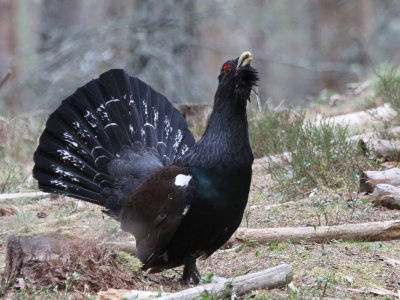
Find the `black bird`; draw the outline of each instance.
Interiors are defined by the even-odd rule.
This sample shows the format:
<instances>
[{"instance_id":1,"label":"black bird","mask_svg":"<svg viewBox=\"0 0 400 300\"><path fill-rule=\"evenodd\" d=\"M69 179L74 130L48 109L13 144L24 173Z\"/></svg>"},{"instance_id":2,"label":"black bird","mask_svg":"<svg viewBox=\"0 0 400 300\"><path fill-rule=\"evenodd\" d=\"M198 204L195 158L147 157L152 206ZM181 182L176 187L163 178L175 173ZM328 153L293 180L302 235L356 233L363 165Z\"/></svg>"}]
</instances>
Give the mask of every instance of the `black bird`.
<instances>
[{"instance_id":1,"label":"black bird","mask_svg":"<svg viewBox=\"0 0 400 300\"><path fill-rule=\"evenodd\" d=\"M182 281L198 283L201 276L196 266L196 259L208 257L229 239L240 224L247 201L251 178L253 157L249 142L246 108L252 89L258 79L257 72L251 65L252 58L250 52L244 52L237 58L224 63L218 77L219 83L215 96L213 111L205 132L200 141L196 143L183 117L165 97L137 78L128 76L124 70L109 70L80 88L72 95L64 100L54 113L50 115L34 156L33 176L38 180L40 190L66 195L106 207L104 212L120 220L122 229L134 234L137 244L137 256L143 263L143 269L157 272L184 264Z\"/></svg>"}]
</instances>

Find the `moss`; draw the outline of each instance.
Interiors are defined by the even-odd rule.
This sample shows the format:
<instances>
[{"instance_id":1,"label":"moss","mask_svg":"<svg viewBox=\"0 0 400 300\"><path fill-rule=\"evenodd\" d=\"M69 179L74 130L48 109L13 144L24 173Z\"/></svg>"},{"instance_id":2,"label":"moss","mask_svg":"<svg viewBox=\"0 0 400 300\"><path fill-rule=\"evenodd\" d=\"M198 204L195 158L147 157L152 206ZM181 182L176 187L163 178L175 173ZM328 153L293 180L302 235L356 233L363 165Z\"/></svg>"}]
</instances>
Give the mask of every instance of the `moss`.
<instances>
[{"instance_id":1,"label":"moss","mask_svg":"<svg viewBox=\"0 0 400 300\"><path fill-rule=\"evenodd\" d=\"M116 251L116 261L121 264L122 267L127 271L134 273L138 273L140 272L143 265L141 261L137 258L133 256L128 253L121 251Z\"/></svg>"}]
</instances>

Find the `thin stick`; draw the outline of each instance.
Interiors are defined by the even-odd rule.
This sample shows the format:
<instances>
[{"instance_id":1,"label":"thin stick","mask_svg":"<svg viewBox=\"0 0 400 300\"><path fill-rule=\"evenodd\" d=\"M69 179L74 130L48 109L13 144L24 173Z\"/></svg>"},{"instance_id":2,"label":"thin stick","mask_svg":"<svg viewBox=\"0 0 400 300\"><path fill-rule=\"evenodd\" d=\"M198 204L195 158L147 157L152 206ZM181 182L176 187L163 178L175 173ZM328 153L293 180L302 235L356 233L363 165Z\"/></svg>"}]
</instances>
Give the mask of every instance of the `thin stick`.
<instances>
[{"instance_id":1,"label":"thin stick","mask_svg":"<svg viewBox=\"0 0 400 300\"><path fill-rule=\"evenodd\" d=\"M13 73L12 69L8 69L7 73L4 78L0 81L0 90L1 88L11 76Z\"/></svg>"}]
</instances>

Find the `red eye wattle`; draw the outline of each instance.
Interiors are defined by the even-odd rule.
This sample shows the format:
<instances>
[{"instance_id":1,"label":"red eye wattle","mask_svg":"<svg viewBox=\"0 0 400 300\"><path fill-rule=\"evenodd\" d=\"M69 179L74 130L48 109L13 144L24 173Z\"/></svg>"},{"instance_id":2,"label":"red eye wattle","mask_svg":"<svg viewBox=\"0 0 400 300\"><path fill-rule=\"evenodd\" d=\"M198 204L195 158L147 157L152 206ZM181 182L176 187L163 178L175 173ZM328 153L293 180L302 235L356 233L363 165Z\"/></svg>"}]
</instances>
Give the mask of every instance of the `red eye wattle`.
<instances>
[{"instance_id":1,"label":"red eye wattle","mask_svg":"<svg viewBox=\"0 0 400 300\"><path fill-rule=\"evenodd\" d=\"M225 65L223 68L224 74L225 74L231 69L231 65L229 64Z\"/></svg>"}]
</instances>

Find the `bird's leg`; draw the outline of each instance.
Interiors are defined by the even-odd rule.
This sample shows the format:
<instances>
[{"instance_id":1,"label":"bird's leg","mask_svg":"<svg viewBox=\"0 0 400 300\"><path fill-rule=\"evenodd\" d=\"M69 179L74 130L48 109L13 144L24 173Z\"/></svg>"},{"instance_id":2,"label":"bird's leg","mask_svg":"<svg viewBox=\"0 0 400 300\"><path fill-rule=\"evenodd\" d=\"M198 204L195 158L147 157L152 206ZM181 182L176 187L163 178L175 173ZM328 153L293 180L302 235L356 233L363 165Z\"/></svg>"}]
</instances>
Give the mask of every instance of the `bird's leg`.
<instances>
[{"instance_id":1,"label":"bird's leg","mask_svg":"<svg viewBox=\"0 0 400 300\"><path fill-rule=\"evenodd\" d=\"M196 259L194 255L190 255L185 257L185 262L183 274L181 281L184 284L190 284L190 280L191 278L194 284L198 284L200 280L201 277L196 265Z\"/></svg>"}]
</instances>

